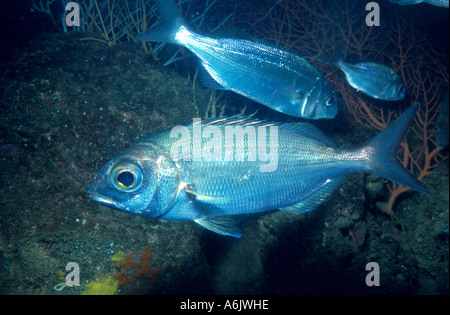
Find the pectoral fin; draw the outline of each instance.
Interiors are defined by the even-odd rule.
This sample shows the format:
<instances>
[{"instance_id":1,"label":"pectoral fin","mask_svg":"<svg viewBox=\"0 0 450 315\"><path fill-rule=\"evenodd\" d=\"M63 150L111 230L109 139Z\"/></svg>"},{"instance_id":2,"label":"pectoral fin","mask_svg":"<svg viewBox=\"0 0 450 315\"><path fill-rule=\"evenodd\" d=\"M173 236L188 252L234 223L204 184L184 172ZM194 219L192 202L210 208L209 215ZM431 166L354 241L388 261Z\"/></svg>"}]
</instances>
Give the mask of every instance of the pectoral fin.
<instances>
[{"instance_id":1,"label":"pectoral fin","mask_svg":"<svg viewBox=\"0 0 450 315\"><path fill-rule=\"evenodd\" d=\"M305 94L300 90L298 90L300 89L296 90L296 100L300 100L305 98Z\"/></svg>"},{"instance_id":2,"label":"pectoral fin","mask_svg":"<svg viewBox=\"0 0 450 315\"><path fill-rule=\"evenodd\" d=\"M219 234L239 238L241 237L241 231L239 227L239 220L234 216L219 216L221 217L205 218L193 220L198 224L209 230Z\"/></svg>"},{"instance_id":3,"label":"pectoral fin","mask_svg":"<svg viewBox=\"0 0 450 315\"><path fill-rule=\"evenodd\" d=\"M199 201L203 202L218 203L216 202L222 203L231 201L231 199L229 198L218 197L206 195L199 194L194 191L187 186L184 189L185 192L189 197L191 201Z\"/></svg>"}]
</instances>

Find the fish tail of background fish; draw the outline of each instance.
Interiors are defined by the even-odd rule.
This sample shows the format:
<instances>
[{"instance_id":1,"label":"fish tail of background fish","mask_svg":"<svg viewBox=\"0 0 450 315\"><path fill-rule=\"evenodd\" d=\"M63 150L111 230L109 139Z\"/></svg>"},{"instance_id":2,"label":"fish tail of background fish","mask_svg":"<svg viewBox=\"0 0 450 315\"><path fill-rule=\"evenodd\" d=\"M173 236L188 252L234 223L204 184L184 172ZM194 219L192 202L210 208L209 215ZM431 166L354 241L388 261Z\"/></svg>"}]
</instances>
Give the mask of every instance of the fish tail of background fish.
<instances>
[{"instance_id":1,"label":"fish tail of background fish","mask_svg":"<svg viewBox=\"0 0 450 315\"><path fill-rule=\"evenodd\" d=\"M399 118L389 125L376 136L361 146L358 151L369 155L369 161L365 167L365 171L384 177L401 185L409 187L414 190L427 194L431 194L427 187L419 181L407 170L403 166L397 159L397 149L404 135L409 128L415 116L419 103L416 103L405 111Z\"/></svg>"},{"instance_id":2,"label":"fish tail of background fish","mask_svg":"<svg viewBox=\"0 0 450 315\"><path fill-rule=\"evenodd\" d=\"M181 14L175 2L166 0L157 0L157 4L160 16L162 23L162 27L156 29L148 30L144 33L140 34L135 37L135 40L141 41L156 42L163 42L175 44L180 44L175 38L177 33L183 25L186 27L186 23L184 18Z\"/></svg>"}]
</instances>

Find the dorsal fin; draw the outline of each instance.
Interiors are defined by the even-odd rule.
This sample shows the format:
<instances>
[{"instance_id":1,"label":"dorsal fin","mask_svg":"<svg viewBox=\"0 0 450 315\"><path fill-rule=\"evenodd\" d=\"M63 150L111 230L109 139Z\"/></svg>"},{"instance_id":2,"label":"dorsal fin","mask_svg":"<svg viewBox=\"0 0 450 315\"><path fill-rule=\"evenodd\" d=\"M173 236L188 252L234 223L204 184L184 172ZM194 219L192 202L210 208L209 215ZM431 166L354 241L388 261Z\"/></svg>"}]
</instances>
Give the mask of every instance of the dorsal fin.
<instances>
[{"instance_id":1,"label":"dorsal fin","mask_svg":"<svg viewBox=\"0 0 450 315\"><path fill-rule=\"evenodd\" d=\"M232 116L230 117L212 118L200 121L206 125L211 125L226 126L239 125L243 127L248 126L262 126L266 127L275 126L284 131L293 133L312 138L325 144L333 148L337 148L336 144L327 137L324 133L311 123L300 122L300 123L295 122L291 123L283 123L261 120L246 116Z\"/></svg>"}]
</instances>

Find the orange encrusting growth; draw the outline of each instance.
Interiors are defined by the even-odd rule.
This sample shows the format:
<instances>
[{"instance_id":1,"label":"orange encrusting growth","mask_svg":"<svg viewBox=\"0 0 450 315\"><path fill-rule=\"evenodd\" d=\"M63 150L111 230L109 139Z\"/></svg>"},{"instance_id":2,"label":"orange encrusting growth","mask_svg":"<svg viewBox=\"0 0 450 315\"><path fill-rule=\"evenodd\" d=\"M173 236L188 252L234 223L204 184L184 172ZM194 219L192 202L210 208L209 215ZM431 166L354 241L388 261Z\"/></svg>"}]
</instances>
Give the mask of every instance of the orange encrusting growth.
<instances>
[{"instance_id":1,"label":"orange encrusting growth","mask_svg":"<svg viewBox=\"0 0 450 315\"><path fill-rule=\"evenodd\" d=\"M113 275L114 278L118 280L119 285L123 285L130 284L134 283L137 279L144 278L151 280L152 284L159 284L160 280L155 277L161 273L161 270L158 268L154 269L150 263L151 258L151 254L149 246L145 246L144 251L140 253L140 259L136 261L133 260L133 256L131 254L127 254L124 258L119 264L120 268L119 272Z\"/></svg>"}]
</instances>

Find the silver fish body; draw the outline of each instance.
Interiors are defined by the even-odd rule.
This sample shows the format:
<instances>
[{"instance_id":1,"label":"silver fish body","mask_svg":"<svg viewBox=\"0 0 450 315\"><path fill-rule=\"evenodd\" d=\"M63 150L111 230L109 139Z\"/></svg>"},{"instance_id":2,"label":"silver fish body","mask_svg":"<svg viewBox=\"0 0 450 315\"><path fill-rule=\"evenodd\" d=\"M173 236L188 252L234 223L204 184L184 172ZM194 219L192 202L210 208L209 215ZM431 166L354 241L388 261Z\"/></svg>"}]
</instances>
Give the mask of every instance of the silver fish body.
<instances>
[{"instance_id":1,"label":"silver fish body","mask_svg":"<svg viewBox=\"0 0 450 315\"><path fill-rule=\"evenodd\" d=\"M423 3L427 3L433 5L442 7L449 8L449 0L389 0L387 1L401 5L407 5Z\"/></svg>"},{"instance_id":2,"label":"silver fish body","mask_svg":"<svg viewBox=\"0 0 450 315\"><path fill-rule=\"evenodd\" d=\"M341 60L335 64L345 73L347 82L354 88L373 98L389 101L397 101L405 98L405 87L400 77L390 68L382 64L371 62L363 62L354 64L350 64Z\"/></svg>"},{"instance_id":3,"label":"silver fish body","mask_svg":"<svg viewBox=\"0 0 450 315\"><path fill-rule=\"evenodd\" d=\"M429 193L428 189L403 168L395 156L398 145L414 116L417 106L413 106L398 119L370 141L360 147L346 150L337 148L326 136L312 125L307 123L296 124L274 123L240 118L216 119L184 127L180 126L146 137L119 154L103 166L95 176L89 189L89 194L92 199L105 205L138 215L169 220L191 220L219 234L237 237L242 236L237 223L246 215L262 215L273 208L296 213L313 210L331 194L341 182L344 174L361 171L380 175L424 193ZM222 139L239 139L243 141L227 142ZM227 132L234 132L234 138L227 136ZM272 163L271 169L261 169ZM185 146L178 147L182 138ZM270 160L271 153L276 152Z\"/></svg>"},{"instance_id":4,"label":"silver fish body","mask_svg":"<svg viewBox=\"0 0 450 315\"><path fill-rule=\"evenodd\" d=\"M168 42L186 47L200 59L201 64L206 71L206 76L203 80L210 87L219 88L233 91L280 112L293 116L311 119L327 119L334 118L338 110L338 98L331 85L322 74L303 58L272 46L261 44L246 40L236 39L216 39L200 35L190 30L186 25L177 8L172 1L160 0L158 2L161 17L166 28L149 31L136 37L137 40L145 41Z\"/></svg>"}]
</instances>

